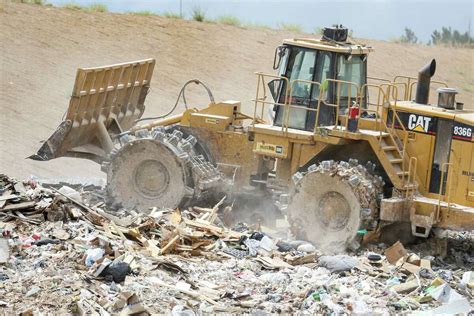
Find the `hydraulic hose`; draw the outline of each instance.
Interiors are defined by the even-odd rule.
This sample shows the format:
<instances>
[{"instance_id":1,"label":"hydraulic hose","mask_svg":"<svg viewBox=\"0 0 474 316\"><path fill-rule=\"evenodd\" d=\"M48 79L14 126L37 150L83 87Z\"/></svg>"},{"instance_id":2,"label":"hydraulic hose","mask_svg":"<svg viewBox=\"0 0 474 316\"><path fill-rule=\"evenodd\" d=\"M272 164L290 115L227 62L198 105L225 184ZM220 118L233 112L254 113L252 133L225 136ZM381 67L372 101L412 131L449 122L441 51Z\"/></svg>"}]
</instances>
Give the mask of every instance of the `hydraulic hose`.
<instances>
[{"instance_id":1,"label":"hydraulic hose","mask_svg":"<svg viewBox=\"0 0 474 316\"><path fill-rule=\"evenodd\" d=\"M207 92L211 103L215 103L215 100L213 95L210 89L201 81L197 79L193 79L186 82L181 89L178 95L178 97L175 103L169 111L165 114L159 116L142 118L135 121L136 122L138 122L148 120L153 120L165 118L172 114L176 109L181 98L182 97L185 108L188 109L187 101L186 99L185 92L186 88L189 84L194 83L198 85L202 85Z\"/></svg>"}]
</instances>

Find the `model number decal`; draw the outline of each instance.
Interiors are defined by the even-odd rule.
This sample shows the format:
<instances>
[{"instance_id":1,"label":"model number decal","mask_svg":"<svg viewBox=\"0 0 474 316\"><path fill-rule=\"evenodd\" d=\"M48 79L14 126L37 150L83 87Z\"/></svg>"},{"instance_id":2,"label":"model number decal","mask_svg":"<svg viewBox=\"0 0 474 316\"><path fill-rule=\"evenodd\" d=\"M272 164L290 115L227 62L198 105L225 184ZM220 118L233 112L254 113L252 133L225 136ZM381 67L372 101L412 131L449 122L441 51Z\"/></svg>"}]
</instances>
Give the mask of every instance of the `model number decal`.
<instances>
[{"instance_id":1,"label":"model number decal","mask_svg":"<svg viewBox=\"0 0 474 316\"><path fill-rule=\"evenodd\" d=\"M266 153L282 155L283 153L283 147L284 146L271 144L260 142L256 144L256 150L261 152Z\"/></svg>"},{"instance_id":2,"label":"model number decal","mask_svg":"<svg viewBox=\"0 0 474 316\"><path fill-rule=\"evenodd\" d=\"M206 118L205 121L206 123L215 125L219 124L219 120L218 119L210 118Z\"/></svg>"},{"instance_id":3,"label":"model number decal","mask_svg":"<svg viewBox=\"0 0 474 316\"><path fill-rule=\"evenodd\" d=\"M473 132L473 127L456 121L453 130L453 139L468 141L471 141Z\"/></svg>"}]
</instances>

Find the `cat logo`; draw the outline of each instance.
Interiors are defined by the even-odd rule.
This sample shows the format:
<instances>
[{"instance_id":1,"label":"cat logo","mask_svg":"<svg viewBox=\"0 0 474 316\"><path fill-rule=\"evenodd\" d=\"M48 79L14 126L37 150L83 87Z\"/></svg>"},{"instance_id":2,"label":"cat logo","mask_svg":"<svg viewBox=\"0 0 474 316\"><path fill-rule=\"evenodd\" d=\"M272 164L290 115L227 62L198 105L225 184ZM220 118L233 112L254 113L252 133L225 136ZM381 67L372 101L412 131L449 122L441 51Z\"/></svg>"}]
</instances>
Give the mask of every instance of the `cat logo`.
<instances>
[{"instance_id":1,"label":"cat logo","mask_svg":"<svg viewBox=\"0 0 474 316\"><path fill-rule=\"evenodd\" d=\"M421 115L411 114L409 115L408 124L408 129L414 131L428 133L429 129L429 125L432 119L431 117L426 117Z\"/></svg>"}]
</instances>

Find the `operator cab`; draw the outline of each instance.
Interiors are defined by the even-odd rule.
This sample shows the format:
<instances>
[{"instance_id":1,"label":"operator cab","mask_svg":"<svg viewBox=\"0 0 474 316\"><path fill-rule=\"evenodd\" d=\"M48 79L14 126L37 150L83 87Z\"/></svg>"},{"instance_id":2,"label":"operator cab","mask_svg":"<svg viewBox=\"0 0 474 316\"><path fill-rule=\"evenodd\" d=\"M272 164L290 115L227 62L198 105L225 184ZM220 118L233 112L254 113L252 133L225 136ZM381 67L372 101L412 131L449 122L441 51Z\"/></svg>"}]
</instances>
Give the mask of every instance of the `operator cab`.
<instances>
[{"instance_id":1,"label":"operator cab","mask_svg":"<svg viewBox=\"0 0 474 316\"><path fill-rule=\"evenodd\" d=\"M278 69L278 75L289 80L275 79L268 84L274 99L275 103L283 104L287 103L305 108L317 109L319 98L321 98L321 107L318 120L318 126L327 126L335 124L335 108L326 104L337 104L338 86L336 82L325 80L332 79L350 82L358 85L340 84L339 99L339 114L344 114L347 108L355 102L358 93L358 89L367 83L367 54L373 50L365 45L354 44L347 42L347 29L338 27L334 28L325 28L322 39L298 39L284 40L282 45L275 50L274 69ZM316 112L293 108L289 111L288 128L313 131L316 118ZM278 127L284 124L285 111L283 106L276 105L273 109L273 124ZM363 109L367 100L363 99L360 105ZM320 85L308 83L308 81L318 82ZM287 84L292 88L288 89Z\"/></svg>"}]
</instances>

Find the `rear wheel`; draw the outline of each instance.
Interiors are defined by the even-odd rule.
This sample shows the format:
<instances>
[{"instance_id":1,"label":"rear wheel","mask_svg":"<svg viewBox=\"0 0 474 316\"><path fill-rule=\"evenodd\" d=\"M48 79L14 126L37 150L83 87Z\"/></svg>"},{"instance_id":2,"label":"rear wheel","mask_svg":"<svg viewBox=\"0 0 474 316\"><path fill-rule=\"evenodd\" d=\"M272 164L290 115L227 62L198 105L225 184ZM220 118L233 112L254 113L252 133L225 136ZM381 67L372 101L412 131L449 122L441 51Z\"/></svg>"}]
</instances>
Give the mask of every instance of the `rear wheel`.
<instances>
[{"instance_id":1,"label":"rear wheel","mask_svg":"<svg viewBox=\"0 0 474 316\"><path fill-rule=\"evenodd\" d=\"M108 160L103 165L103 169L107 174L107 192L109 204L116 208L121 207L146 211L153 207L160 207L174 208L182 206L191 199L198 198L203 191L218 183L220 179L220 172L203 156L198 154L195 149L196 140L192 135L184 139L182 132L175 130L171 133L160 127L150 132L146 130L139 131L134 135L123 136L120 140L120 146L111 152Z\"/></svg>"},{"instance_id":2,"label":"rear wheel","mask_svg":"<svg viewBox=\"0 0 474 316\"><path fill-rule=\"evenodd\" d=\"M377 213L377 199L382 190L382 180L373 176L363 166L344 162L324 161L320 164L310 166L307 172L294 174L295 185L290 195L290 202L288 206L288 216L293 234L298 238L310 241L324 251L335 252L344 251L353 241L359 229L371 224Z\"/></svg>"}]
</instances>

